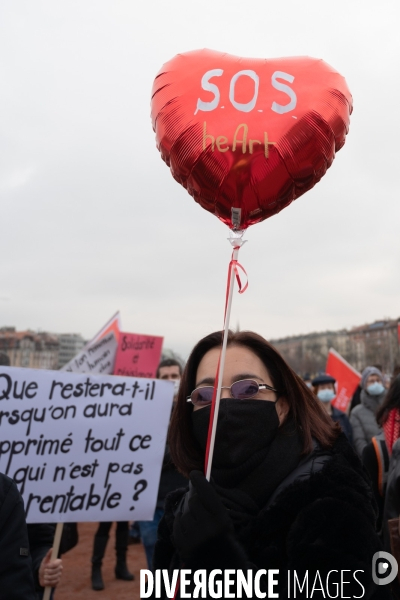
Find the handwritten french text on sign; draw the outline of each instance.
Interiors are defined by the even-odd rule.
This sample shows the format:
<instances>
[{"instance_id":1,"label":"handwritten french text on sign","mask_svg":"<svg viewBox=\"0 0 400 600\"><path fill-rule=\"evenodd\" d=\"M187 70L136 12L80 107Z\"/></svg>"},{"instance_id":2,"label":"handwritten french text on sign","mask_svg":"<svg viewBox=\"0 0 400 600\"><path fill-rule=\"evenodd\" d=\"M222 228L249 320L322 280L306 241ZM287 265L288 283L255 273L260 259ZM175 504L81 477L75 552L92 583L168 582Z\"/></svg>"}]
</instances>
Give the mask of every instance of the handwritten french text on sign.
<instances>
[{"instance_id":1,"label":"handwritten french text on sign","mask_svg":"<svg viewBox=\"0 0 400 600\"><path fill-rule=\"evenodd\" d=\"M101 338L93 341L85 346L83 350L64 366L61 370L66 372L85 373L112 374L113 372L117 348L117 342L113 331Z\"/></svg>"},{"instance_id":2,"label":"handwritten french text on sign","mask_svg":"<svg viewBox=\"0 0 400 600\"><path fill-rule=\"evenodd\" d=\"M163 339L162 337L121 332L120 334L114 369L114 375L155 378L158 365L160 361Z\"/></svg>"},{"instance_id":3,"label":"handwritten french text on sign","mask_svg":"<svg viewBox=\"0 0 400 600\"><path fill-rule=\"evenodd\" d=\"M0 470L15 480L23 496L28 522L109 521L146 520L152 519L155 507L173 395L173 384L164 381L110 376L97 376L51 371L6 367L0 367Z\"/></svg>"}]
</instances>

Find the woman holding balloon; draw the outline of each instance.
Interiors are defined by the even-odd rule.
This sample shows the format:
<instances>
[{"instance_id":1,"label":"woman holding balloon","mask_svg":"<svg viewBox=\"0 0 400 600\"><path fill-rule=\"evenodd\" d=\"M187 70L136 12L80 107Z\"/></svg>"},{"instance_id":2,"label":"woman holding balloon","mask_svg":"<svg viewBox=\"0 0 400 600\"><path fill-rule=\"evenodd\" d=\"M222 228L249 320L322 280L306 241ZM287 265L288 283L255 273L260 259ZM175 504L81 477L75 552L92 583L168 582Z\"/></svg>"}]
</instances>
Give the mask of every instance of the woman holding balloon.
<instances>
[{"instance_id":1,"label":"woman holding balloon","mask_svg":"<svg viewBox=\"0 0 400 600\"><path fill-rule=\"evenodd\" d=\"M268 573L275 569L275 589L280 598L298 597L326 597L299 590L298 583L305 582L309 592L317 587L332 595L336 585L341 586L343 597L387 598L385 588L379 588L372 582L371 563L374 553L380 549L374 527L376 514L371 490L359 460L338 427L329 417L313 394L272 346L260 336L251 332L229 333L210 482L203 475L204 460L208 450L208 431L222 336L222 332L215 332L199 341L190 355L183 375L169 434L170 451L175 464L190 481L189 491L181 490L173 493L168 499L154 555L153 569L167 569L171 575L174 569L204 570L208 576L217 569L223 578L225 572L248 574L248 568L255 574L264 569L257 584L262 593L268 590Z\"/></svg>"},{"instance_id":2,"label":"woman holding balloon","mask_svg":"<svg viewBox=\"0 0 400 600\"><path fill-rule=\"evenodd\" d=\"M169 431L169 447L174 464L190 481L189 490L177 490L167 500L164 516L160 523L153 563L156 597L277 597L282 598L353 597L379 599L390 598L387 587L378 587L370 565L380 546L375 530L376 511L372 491L360 462L347 440L311 391L270 344L256 333L228 331L234 279L240 284L238 256L242 234L250 226L271 217L314 186L330 167L337 151L345 144L353 101L344 78L322 60L308 57L265 59L242 58L207 49L180 54L162 66L154 82L152 94L152 121L158 149L174 176L203 208L215 215L231 229L232 259L230 263L226 296L224 332L211 333L196 344L185 367ZM247 576L245 594L238 589ZM224 581L214 586L216 575ZM188 572L192 578L186 586Z\"/></svg>"}]
</instances>

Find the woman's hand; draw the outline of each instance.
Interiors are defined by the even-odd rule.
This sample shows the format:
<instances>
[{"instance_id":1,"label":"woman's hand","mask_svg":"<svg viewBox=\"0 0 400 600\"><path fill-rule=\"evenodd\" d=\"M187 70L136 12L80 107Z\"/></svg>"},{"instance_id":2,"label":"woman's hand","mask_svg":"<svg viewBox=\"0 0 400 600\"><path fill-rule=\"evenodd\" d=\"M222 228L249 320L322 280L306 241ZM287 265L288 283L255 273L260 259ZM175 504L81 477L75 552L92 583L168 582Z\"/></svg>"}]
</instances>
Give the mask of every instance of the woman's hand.
<instances>
[{"instance_id":1,"label":"woman's hand","mask_svg":"<svg viewBox=\"0 0 400 600\"><path fill-rule=\"evenodd\" d=\"M39 580L39 584L43 587L56 587L60 581L63 567L62 564L62 560L60 559L51 560L52 549L49 550L44 558L43 558L39 568L38 576Z\"/></svg>"},{"instance_id":2,"label":"woman's hand","mask_svg":"<svg viewBox=\"0 0 400 600\"><path fill-rule=\"evenodd\" d=\"M225 538L233 533L233 526L230 517L217 492L200 471L191 471L189 491L186 495L182 512L175 516L173 531L173 539L176 547L182 559L186 560L200 547L217 538Z\"/></svg>"}]
</instances>

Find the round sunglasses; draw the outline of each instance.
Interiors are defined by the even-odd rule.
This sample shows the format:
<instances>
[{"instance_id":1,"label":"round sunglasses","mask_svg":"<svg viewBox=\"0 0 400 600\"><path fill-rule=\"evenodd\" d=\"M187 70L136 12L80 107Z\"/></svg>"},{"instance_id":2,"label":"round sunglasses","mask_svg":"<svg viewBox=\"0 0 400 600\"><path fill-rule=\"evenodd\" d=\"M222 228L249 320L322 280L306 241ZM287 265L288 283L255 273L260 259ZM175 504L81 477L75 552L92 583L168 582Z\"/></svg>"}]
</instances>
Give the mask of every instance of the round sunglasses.
<instances>
[{"instance_id":1,"label":"round sunglasses","mask_svg":"<svg viewBox=\"0 0 400 600\"><path fill-rule=\"evenodd\" d=\"M258 394L260 390L269 390L278 393L276 389L266 384L259 384L256 380L246 379L235 382L230 387L222 387L221 390L226 389L230 390L231 396L238 399L248 399L252 398ZM195 389L187 398L187 402L191 402L195 406L199 406L203 407L211 404L214 391L214 386L203 386Z\"/></svg>"}]
</instances>

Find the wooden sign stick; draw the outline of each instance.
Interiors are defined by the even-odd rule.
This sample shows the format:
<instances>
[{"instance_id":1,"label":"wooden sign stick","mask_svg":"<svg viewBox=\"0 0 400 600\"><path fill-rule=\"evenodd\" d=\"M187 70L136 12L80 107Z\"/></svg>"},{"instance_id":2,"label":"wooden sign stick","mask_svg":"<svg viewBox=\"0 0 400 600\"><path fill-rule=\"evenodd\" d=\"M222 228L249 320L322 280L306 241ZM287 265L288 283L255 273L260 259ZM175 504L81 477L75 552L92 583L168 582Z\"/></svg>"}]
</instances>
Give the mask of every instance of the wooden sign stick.
<instances>
[{"instance_id":1,"label":"wooden sign stick","mask_svg":"<svg viewBox=\"0 0 400 600\"><path fill-rule=\"evenodd\" d=\"M52 550L51 556L51 560L57 559L63 530L63 523L57 523L55 533ZM49 600L52 588L51 586L46 586L44 592L43 596L43 600Z\"/></svg>"}]
</instances>

